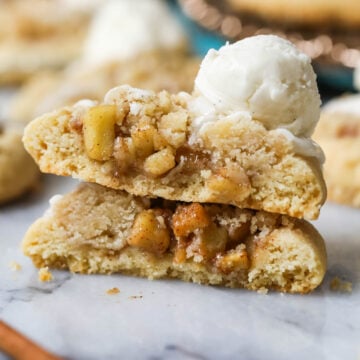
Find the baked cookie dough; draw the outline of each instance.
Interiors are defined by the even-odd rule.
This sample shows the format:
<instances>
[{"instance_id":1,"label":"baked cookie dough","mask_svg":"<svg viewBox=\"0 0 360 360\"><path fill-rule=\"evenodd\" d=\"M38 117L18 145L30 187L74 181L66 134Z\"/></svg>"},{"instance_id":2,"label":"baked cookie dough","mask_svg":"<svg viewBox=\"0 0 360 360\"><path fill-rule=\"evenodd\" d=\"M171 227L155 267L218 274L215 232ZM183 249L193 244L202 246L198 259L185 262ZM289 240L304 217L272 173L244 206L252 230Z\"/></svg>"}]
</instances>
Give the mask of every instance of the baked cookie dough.
<instances>
[{"instance_id":1,"label":"baked cookie dough","mask_svg":"<svg viewBox=\"0 0 360 360\"><path fill-rule=\"evenodd\" d=\"M320 120L314 134L314 138L321 146L324 151L326 157L326 161L324 165L324 175L327 186L329 200L343 204L360 207L360 94L341 97L333 100L326 104L323 109Z\"/></svg>"},{"instance_id":2,"label":"baked cookie dough","mask_svg":"<svg viewBox=\"0 0 360 360\"><path fill-rule=\"evenodd\" d=\"M326 266L326 252L323 240L317 231L308 222L282 215L236 208L231 206L202 204L197 203L185 204L154 199L138 198L124 192L113 190L94 184L82 184L74 191L64 196L53 199L51 208L29 228L22 245L24 253L31 258L37 267L66 268L79 273L121 273L154 279L163 278L174 278L203 284L220 285L231 287L242 287L252 290L272 289L284 292L306 293L317 287L324 277Z\"/></svg>"},{"instance_id":3,"label":"baked cookie dough","mask_svg":"<svg viewBox=\"0 0 360 360\"><path fill-rule=\"evenodd\" d=\"M36 185L40 174L37 166L31 157L26 152L21 141L21 135L15 131L11 130L4 130L0 128L0 204L7 202L20 196Z\"/></svg>"}]
</instances>

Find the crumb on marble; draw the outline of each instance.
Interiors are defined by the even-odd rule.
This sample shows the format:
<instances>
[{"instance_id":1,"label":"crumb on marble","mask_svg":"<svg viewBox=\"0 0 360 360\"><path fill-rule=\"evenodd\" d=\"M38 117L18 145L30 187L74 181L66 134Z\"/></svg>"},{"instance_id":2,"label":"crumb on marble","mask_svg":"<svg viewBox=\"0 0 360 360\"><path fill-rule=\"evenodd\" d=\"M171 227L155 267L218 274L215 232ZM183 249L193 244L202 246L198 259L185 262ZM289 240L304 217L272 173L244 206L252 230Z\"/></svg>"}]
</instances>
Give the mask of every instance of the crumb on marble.
<instances>
[{"instance_id":1,"label":"crumb on marble","mask_svg":"<svg viewBox=\"0 0 360 360\"><path fill-rule=\"evenodd\" d=\"M262 287L256 291L258 292L256 293L263 295L269 294L268 293L268 289L264 287Z\"/></svg>"},{"instance_id":2,"label":"crumb on marble","mask_svg":"<svg viewBox=\"0 0 360 360\"><path fill-rule=\"evenodd\" d=\"M43 267L39 269L38 276L39 281L44 282L48 282L52 280L53 280L53 276L51 272L50 272L48 267Z\"/></svg>"},{"instance_id":3,"label":"crumb on marble","mask_svg":"<svg viewBox=\"0 0 360 360\"><path fill-rule=\"evenodd\" d=\"M350 282L341 280L339 277L335 277L331 280L330 284L330 288L332 291L339 292L344 292L351 293L352 291L352 283Z\"/></svg>"},{"instance_id":4,"label":"crumb on marble","mask_svg":"<svg viewBox=\"0 0 360 360\"><path fill-rule=\"evenodd\" d=\"M115 287L109 289L105 292L109 295L114 295L120 293L120 292L119 288Z\"/></svg>"},{"instance_id":5,"label":"crumb on marble","mask_svg":"<svg viewBox=\"0 0 360 360\"><path fill-rule=\"evenodd\" d=\"M132 295L134 296L130 296L129 299L141 299L144 297L141 295Z\"/></svg>"},{"instance_id":6,"label":"crumb on marble","mask_svg":"<svg viewBox=\"0 0 360 360\"><path fill-rule=\"evenodd\" d=\"M22 266L18 263L15 261L11 261L13 262L10 262L9 266L12 271L18 271L22 269Z\"/></svg>"}]
</instances>

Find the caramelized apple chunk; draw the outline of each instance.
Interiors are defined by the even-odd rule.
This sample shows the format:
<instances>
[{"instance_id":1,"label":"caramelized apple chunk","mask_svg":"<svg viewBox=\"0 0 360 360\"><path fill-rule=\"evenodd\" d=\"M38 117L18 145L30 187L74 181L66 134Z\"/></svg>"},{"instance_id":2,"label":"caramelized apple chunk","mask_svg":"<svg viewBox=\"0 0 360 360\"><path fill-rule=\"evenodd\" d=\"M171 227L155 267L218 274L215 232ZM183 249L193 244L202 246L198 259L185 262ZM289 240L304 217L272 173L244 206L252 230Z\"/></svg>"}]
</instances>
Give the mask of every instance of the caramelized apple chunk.
<instances>
[{"instance_id":1,"label":"caramelized apple chunk","mask_svg":"<svg viewBox=\"0 0 360 360\"><path fill-rule=\"evenodd\" d=\"M165 218L154 210L150 209L151 210L145 210L139 213L136 217L133 224L130 235L127 241L130 246L137 247L155 254L162 254L168 250L170 243L170 234L165 222Z\"/></svg>"},{"instance_id":2,"label":"caramelized apple chunk","mask_svg":"<svg viewBox=\"0 0 360 360\"><path fill-rule=\"evenodd\" d=\"M115 105L98 105L88 109L83 118L83 129L85 148L88 156L92 159L100 161L108 160L112 156L115 137L115 124L117 120L117 109Z\"/></svg>"},{"instance_id":3,"label":"caramelized apple chunk","mask_svg":"<svg viewBox=\"0 0 360 360\"><path fill-rule=\"evenodd\" d=\"M161 150L147 157L144 163L144 168L145 172L151 176L158 177L165 174L170 170L175 167L176 163L175 162L175 157L173 152L171 148L167 147L167 148Z\"/></svg>"},{"instance_id":4,"label":"caramelized apple chunk","mask_svg":"<svg viewBox=\"0 0 360 360\"><path fill-rule=\"evenodd\" d=\"M201 229L206 227L210 225L211 219L206 211L205 207L198 203L193 203L190 205L182 206L178 206L172 218L173 229L175 236L180 237L186 237L197 229Z\"/></svg>"},{"instance_id":5,"label":"caramelized apple chunk","mask_svg":"<svg viewBox=\"0 0 360 360\"><path fill-rule=\"evenodd\" d=\"M225 252L228 236L226 229L219 227L216 224L212 223L211 224L196 234L194 239L192 243L188 249L197 254L200 255L200 259L204 261L208 261L214 258L217 254Z\"/></svg>"},{"instance_id":6,"label":"caramelized apple chunk","mask_svg":"<svg viewBox=\"0 0 360 360\"><path fill-rule=\"evenodd\" d=\"M220 271L226 274L238 270L244 270L248 269L250 265L246 248L245 244L239 244L236 248L229 251L222 255L218 255L216 259L215 265L218 269Z\"/></svg>"}]
</instances>

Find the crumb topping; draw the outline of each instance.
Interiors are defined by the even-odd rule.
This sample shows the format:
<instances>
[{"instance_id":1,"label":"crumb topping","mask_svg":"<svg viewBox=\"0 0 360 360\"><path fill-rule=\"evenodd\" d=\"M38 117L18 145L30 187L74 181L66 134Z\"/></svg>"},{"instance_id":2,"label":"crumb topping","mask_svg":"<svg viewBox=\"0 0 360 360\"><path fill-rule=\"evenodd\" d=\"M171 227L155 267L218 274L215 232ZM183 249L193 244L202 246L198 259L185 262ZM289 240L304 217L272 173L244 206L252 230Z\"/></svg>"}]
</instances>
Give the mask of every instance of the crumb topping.
<instances>
[{"instance_id":1,"label":"crumb topping","mask_svg":"<svg viewBox=\"0 0 360 360\"><path fill-rule=\"evenodd\" d=\"M343 280L338 277L335 277L331 280L330 285L330 289L335 292L350 293L352 292L352 283L348 281Z\"/></svg>"},{"instance_id":2,"label":"crumb topping","mask_svg":"<svg viewBox=\"0 0 360 360\"><path fill-rule=\"evenodd\" d=\"M115 295L119 293L120 293L120 292L119 288L115 287L111 288L106 291L106 294L111 295Z\"/></svg>"},{"instance_id":3,"label":"crumb topping","mask_svg":"<svg viewBox=\"0 0 360 360\"><path fill-rule=\"evenodd\" d=\"M12 271L18 271L22 269L22 266L18 263L16 261L12 261L9 265L9 266Z\"/></svg>"},{"instance_id":4,"label":"crumb topping","mask_svg":"<svg viewBox=\"0 0 360 360\"><path fill-rule=\"evenodd\" d=\"M39 269L38 273L38 277L39 281L44 282L48 282L52 280L53 280L53 276L51 272L50 272L48 267L43 267Z\"/></svg>"}]
</instances>

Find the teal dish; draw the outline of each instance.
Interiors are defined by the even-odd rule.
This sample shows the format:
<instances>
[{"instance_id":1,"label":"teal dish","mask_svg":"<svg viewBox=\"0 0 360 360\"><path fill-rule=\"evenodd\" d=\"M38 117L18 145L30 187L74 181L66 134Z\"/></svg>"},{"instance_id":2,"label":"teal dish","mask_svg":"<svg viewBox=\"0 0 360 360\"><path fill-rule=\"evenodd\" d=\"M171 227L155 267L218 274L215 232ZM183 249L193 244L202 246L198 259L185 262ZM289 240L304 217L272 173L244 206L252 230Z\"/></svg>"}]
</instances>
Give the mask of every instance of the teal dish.
<instances>
[{"instance_id":1,"label":"teal dish","mask_svg":"<svg viewBox=\"0 0 360 360\"><path fill-rule=\"evenodd\" d=\"M314 68L318 76L318 81L320 84L329 88L343 92L354 92L356 91L354 87L353 82L354 70L349 68L338 65L320 64L315 63Z\"/></svg>"}]
</instances>

